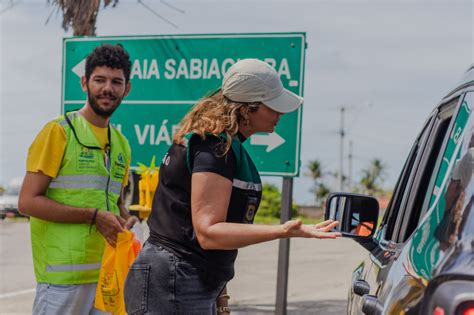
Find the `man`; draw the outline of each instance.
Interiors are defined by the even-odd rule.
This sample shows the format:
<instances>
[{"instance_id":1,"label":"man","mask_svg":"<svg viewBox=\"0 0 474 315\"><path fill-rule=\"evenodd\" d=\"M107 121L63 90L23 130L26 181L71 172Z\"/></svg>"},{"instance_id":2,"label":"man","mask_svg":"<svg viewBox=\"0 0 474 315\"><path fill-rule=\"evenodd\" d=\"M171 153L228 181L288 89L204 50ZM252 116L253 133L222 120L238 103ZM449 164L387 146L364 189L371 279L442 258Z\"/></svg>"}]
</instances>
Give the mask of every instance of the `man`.
<instances>
[{"instance_id":1,"label":"man","mask_svg":"<svg viewBox=\"0 0 474 315\"><path fill-rule=\"evenodd\" d=\"M129 56L122 46L105 44L96 48L87 58L85 75L81 79L82 90L87 93L86 103L80 110L59 116L44 127L30 146L27 161L27 171L20 195L19 206L21 213L30 216L32 249L37 286L33 314L101 314L102 312L94 308L94 300L104 247L104 239L112 245L116 242L118 232L132 227L139 219L128 213L123 204L130 162L130 147L125 137L116 129L109 124L110 117L130 90L129 80L131 64Z\"/></svg>"}]
</instances>

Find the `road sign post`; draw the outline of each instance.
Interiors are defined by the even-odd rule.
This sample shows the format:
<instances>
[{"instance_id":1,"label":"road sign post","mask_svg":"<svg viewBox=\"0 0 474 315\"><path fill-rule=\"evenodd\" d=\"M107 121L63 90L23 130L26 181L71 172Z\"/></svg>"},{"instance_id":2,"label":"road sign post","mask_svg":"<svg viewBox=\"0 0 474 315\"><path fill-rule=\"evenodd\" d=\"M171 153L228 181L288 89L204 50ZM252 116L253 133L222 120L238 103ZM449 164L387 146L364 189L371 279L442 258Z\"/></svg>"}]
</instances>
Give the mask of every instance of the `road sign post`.
<instances>
[{"instance_id":1,"label":"road sign post","mask_svg":"<svg viewBox=\"0 0 474 315\"><path fill-rule=\"evenodd\" d=\"M275 315L287 315L287 298L288 276L289 262L290 238L279 239L279 249L278 262L277 279L276 304ZM282 225L291 218L292 200L293 178L283 178L281 209L280 221Z\"/></svg>"}]
</instances>

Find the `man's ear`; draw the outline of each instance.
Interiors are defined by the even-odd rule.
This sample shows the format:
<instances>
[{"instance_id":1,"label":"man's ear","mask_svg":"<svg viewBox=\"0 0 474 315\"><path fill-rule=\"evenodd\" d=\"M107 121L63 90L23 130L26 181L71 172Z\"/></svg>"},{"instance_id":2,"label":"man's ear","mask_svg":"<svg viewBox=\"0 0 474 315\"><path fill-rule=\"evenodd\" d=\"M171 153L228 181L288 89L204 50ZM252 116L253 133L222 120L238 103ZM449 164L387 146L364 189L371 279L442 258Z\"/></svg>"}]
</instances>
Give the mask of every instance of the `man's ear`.
<instances>
[{"instance_id":1,"label":"man's ear","mask_svg":"<svg viewBox=\"0 0 474 315\"><path fill-rule=\"evenodd\" d=\"M81 78L81 82L82 90L85 92L87 92L87 80L85 76L82 76Z\"/></svg>"},{"instance_id":2,"label":"man's ear","mask_svg":"<svg viewBox=\"0 0 474 315\"><path fill-rule=\"evenodd\" d=\"M131 81L129 80L126 85L125 94L124 92L124 97L128 95L130 91L131 87Z\"/></svg>"}]
</instances>

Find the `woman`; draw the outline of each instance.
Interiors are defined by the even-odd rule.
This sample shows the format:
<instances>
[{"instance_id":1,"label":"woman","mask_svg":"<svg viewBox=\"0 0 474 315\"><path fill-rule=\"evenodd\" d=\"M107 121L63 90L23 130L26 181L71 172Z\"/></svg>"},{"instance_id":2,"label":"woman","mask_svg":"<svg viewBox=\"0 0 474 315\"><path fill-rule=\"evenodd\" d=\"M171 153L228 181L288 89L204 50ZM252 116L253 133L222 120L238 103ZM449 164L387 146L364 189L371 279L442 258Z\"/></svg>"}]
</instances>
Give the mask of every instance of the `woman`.
<instances>
[{"instance_id":1,"label":"woman","mask_svg":"<svg viewBox=\"0 0 474 315\"><path fill-rule=\"evenodd\" d=\"M336 238L341 233L329 232L338 222L326 221L317 225L302 225L300 220L289 221L282 225L252 225L262 194L261 180L254 164L241 143L256 132L273 132L281 115L297 109L302 103L302 98L283 88L280 78L274 69L264 62L256 59L244 59L233 65L225 75L221 89L216 93L199 101L183 119L170 149L163 159L160 169L159 185L155 194L151 214L148 220L150 237L129 271L125 286L125 301L128 314L228 314L226 284L234 275L234 263L238 248L271 240L290 237Z\"/></svg>"}]
</instances>

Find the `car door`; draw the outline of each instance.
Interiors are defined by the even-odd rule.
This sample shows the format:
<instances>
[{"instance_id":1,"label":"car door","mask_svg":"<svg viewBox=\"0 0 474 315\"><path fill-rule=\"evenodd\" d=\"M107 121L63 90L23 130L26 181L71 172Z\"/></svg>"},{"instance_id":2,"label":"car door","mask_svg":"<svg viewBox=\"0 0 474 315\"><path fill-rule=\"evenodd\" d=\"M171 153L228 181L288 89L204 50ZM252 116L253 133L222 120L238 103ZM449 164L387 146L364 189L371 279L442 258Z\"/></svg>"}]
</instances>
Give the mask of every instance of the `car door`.
<instances>
[{"instance_id":1,"label":"car door","mask_svg":"<svg viewBox=\"0 0 474 315\"><path fill-rule=\"evenodd\" d=\"M404 295L403 291L410 290L410 285L400 284L400 279L404 278L406 271L411 266L406 266L397 259L404 249L408 239L415 230L424 208L428 208L427 195L431 196L431 192L434 188L433 184L443 159L443 153L448 142L450 132L455 126L453 118L460 105L460 97L455 97L439 107L430 115L415 142L407 159L399 180L394 191L394 194L377 235L377 239L379 243L378 250L373 251L370 256L371 266L364 279L370 286L370 294L375 297L375 301L381 305L387 304L387 296L396 291L400 291L397 295ZM358 303L358 310L362 309L364 301Z\"/></svg>"},{"instance_id":2,"label":"car door","mask_svg":"<svg viewBox=\"0 0 474 315\"><path fill-rule=\"evenodd\" d=\"M467 128L471 110L463 95L453 97L441 106L434 120L433 127L428 135L424 149L420 153L419 164L412 174L411 184L407 187L406 200L400 209L396 219L392 235L392 241L395 245L395 250L392 257L385 266L381 260L373 260L381 270L377 275L378 286L376 294L378 300L384 307L384 313L397 313L418 314L421 301L426 287L432 276L433 269L436 265L440 255L439 248L439 243L434 234L443 212L447 179L452 171L452 167L461 146L461 140Z\"/></svg>"},{"instance_id":3,"label":"car door","mask_svg":"<svg viewBox=\"0 0 474 315\"><path fill-rule=\"evenodd\" d=\"M362 314L362 306L361 296L354 292L354 287L358 280L363 280L369 285L369 293L376 296L380 285L379 275L387 269L387 265L390 261L386 260L384 256L392 255L397 249L396 237L395 230L397 218L402 211L404 203L408 195L408 187L413 180L415 171L421 157L421 153L426 143L429 134L433 126L437 111L436 109L430 115L424 124L420 133L417 137L410 151L396 185L395 186L393 195L383 218L380 226L374 237L379 242L379 247L366 258L356 269L353 273L352 280L352 286L349 295L348 314Z\"/></svg>"}]
</instances>

